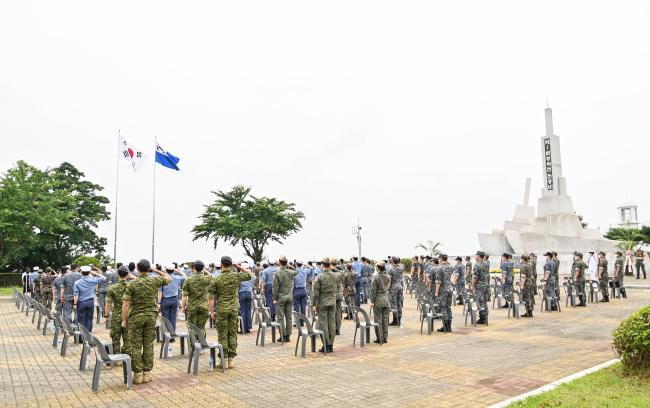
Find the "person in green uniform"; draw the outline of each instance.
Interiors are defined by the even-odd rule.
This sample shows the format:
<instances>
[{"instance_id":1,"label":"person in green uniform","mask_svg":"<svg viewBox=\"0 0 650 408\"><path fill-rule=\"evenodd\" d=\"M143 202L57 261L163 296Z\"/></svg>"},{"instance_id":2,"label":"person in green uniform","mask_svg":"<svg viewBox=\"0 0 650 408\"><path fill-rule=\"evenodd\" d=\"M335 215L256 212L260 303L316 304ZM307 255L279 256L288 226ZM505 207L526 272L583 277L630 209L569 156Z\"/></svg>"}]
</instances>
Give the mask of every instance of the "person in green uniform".
<instances>
[{"instance_id":1,"label":"person in green uniform","mask_svg":"<svg viewBox=\"0 0 650 408\"><path fill-rule=\"evenodd\" d=\"M224 354L227 358L228 369L236 367L234 361L237 354L237 339L239 308L239 299L238 292L241 283L252 279L254 275L248 269L244 268L237 264L233 264L231 257L224 255L221 259L221 264L222 270L220 275L214 278L210 287L208 296L210 317L215 319L215 298L218 305L218 315L216 319L216 323L218 334L218 339L224 348ZM221 368L221 363L216 367Z\"/></svg>"},{"instance_id":2,"label":"person in green uniform","mask_svg":"<svg viewBox=\"0 0 650 408\"><path fill-rule=\"evenodd\" d=\"M171 282L172 278L166 273L153 268L148 260L142 258L137 264L139 276L128 284L122 298L122 306L121 327L127 330L127 348L132 360L133 380L134 384L147 383L151 381L150 373L153 367L153 343L155 339L155 326L158 310L156 301L159 288ZM153 272L159 276L150 276L148 272Z\"/></svg>"},{"instance_id":3,"label":"person in green uniform","mask_svg":"<svg viewBox=\"0 0 650 408\"><path fill-rule=\"evenodd\" d=\"M186 316L187 322L194 324L205 334L205 328L208 317L208 294L211 283L212 284L213 278L205 267L202 261L198 260L193 263L193 272L191 276L185 280L182 290L182 308Z\"/></svg>"},{"instance_id":4,"label":"person in green uniform","mask_svg":"<svg viewBox=\"0 0 650 408\"><path fill-rule=\"evenodd\" d=\"M131 275L127 267L123 265L118 268L118 281L110 287L105 298L104 313L105 324L109 324L110 319L110 335L113 346L113 352L116 354L124 353L129 354L126 346L128 341L126 328L121 327L121 319L123 302L122 299L126 290L127 284L126 277L136 278ZM109 319L112 310L114 318ZM122 364L120 362L118 366Z\"/></svg>"},{"instance_id":5,"label":"person in green uniform","mask_svg":"<svg viewBox=\"0 0 650 408\"><path fill-rule=\"evenodd\" d=\"M343 292L342 288L343 278L343 264L339 265L339 261L334 257L330 258L331 263L331 267L330 271L337 276L338 282L336 297L336 301L335 306L336 306L335 321L335 335L340 335L340 329L342 322L342 310Z\"/></svg>"},{"instance_id":6,"label":"person in green uniform","mask_svg":"<svg viewBox=\"0 0 650 408\"><path fill-rule=\"evenodd\" d=\"M609 283L608 266L608 262L606 258L606 252L600 251L598 255L598 274L600 290L601 290L603 298L600 302L609 302Z\"/></svg>"},{"instance_id":7,"label":"person in green uniform","mask_svg":"<svg viewBox=\"0 0 650 408\"><path fill-rule=\"evenodd\" d=\"M374 312L374 320L378 325L375 329L377 339L374 342L379 344L380 342L387 343L390 311L390 304L388 294L388 290L390 286L390 277L386 272L384 261L382 261L377 264L377 270L378 272L373 279L371 285L369 299Z\"/></svg>"},{"instance_id":8,"label":"person in green uniform","mask_svg":"<svg viewBox=\"0 0 650 408\"><path fill-rule=\"evenodd\" d=\"M521 255L521 263L519 267L520 271L520 286L522 289L521 295L526 309L526 313L520 317L533 318L533 311L535 303L534 293L535 283L535 279L533 273L532 265L530 261L530 257L527 255Z\"/></svg>"},{"instance_id":9,"label":"person in green uniform","mask_svg":"<svg viewBox=\"0 0 650 408\"><path fill-rule=\"evenodd\" d=\"M319 329L324 332L325 346L320 352L333 352L333 346L335 337L336 323L336 307L337 295L340 290L340 281L339 274L332 271L331 266L331 262L329 258L324 258L322 261L323 270L313 282L313 296L312 305L313 313L318 315Z\"/></svg>"},{"instance_id":10,"label":"person in green uniform","mask_svg":"<svg viewBox=\"0 0 650 408\"><path fill-rule=\"evenodd\" d=\"M289 342L292 328L293 295L294 279L298 272L289 265L286 256L280 256L279 261L280 267L274 276L272 288L272 299L273 303L276 307L276 311L279 323L284 323L282 332L285 342Z\"/></svg>"}]
</instances>

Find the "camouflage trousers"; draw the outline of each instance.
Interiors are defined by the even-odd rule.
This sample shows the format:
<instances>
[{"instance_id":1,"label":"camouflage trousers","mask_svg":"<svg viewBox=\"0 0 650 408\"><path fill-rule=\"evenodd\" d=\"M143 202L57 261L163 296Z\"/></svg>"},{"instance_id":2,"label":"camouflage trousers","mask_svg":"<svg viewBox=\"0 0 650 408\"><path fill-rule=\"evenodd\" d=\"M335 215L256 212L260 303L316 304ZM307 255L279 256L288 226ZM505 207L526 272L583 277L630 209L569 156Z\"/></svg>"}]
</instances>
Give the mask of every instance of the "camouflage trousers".
<instances>
[{"instance_id":1,"label":"camouflage trousers","mask_svg":"<svg viewBox=\"0 0 650 408\"><path fill-rule=\"evenodd\" d=\"M352 313L350 313L350 307L355 305L355 294L353 291L352 293L348 293L345 297L345 302L349 308L348 309L348 316L352 317Z\"/></svg>"},{"instance_id":2,"label":"camouflage trousers","mask_svg":"<svg viewBox=\"0 0 650 408\"><path fill-rule=\"evenodd\" d=\"M603 296L604 301L605 300L609 300L609 278L607 275L603 275L599 280L599 286Z\"/></svg>"},{"instance_id":3,"label":"camouflage trousers","mask_svg":"<svg viewBox=\"0 0 650 408\"><path fill-rule=\"evenodd\" d=\"M41 296L41 303L47 307L45 308L51 309L52 303L52 290L49 288L44 288L42 293Z\"/></svg>"},{"instance_id":4,"label":"camouflage trousers","mask_svg":"<svg viewBox=\"0 0 650 408\"><path fill-rule=\"evenodd\" d=\"M104 305L105 307L105 301L107 294L107 292L99 292L98 295L98 306L100 311L100 315L103 315Z\"/></svg>"},{"instance_id":5,"label":"camouflage trousers","mask_svg":"<svg viewBox=\"0 0 650 408\"><path fill-rule=\"evenodd\" d=\"M442 319L452 321L452 312L451 307L453 303L453 293L445 291L440 291L437 299Z\"/></svg>"},{"instance_id":6,"label":"camouflage trousers","mask_svg":"<svg viewBox=\"0 0 650 408\"><path fill-rule=\"evenodd\" d=\"M403 292L401 286L395 288L391 288L389 291L389 300L391 309L397 311L398 317L400 319L402 314L403 298Z\"/></svg>"},{"instance_id":7,"label":"camouflage trousers","mask_svg":"<svg viewBox=\"0 0 650 408\"><path fill-rule=\"evenodd\" d=\"M113 347L113 354L119 354L121 353L126 354L130 354L127 348L128 337L126 328L121 327L121 316L115 315L115 319L111 319L110 331L110 335Z\"/></svg>"},{"instance_id":8,"label":"camouflage trousers","mask_svg":"<svg viewBox=\"0 0 650 408\"><path fill-rule=\"evenodd\" d=\"M209 317L208 309L201 307L194 308L188 308L186 316L186 321L195 325L205 334L205 329L206 323Z\"/></svg>"},{"instance_id":9,"label":"camouflage trousers","mask_svg":"<svg viewBox=\"0 0 650 408\"><path fill-rule=\"evenodd\" d=\"M152 370L154 362L154 355L153 346L156 336L155 330L156 314L141 314L139 315L129 315L128 322L127 337L128 341L126 346L129 354L132 360L132 369L134 373L147 372Z\"/></svg>"},{"instance_id":10,"label":"camouflage trousers","mask_svg":"<svg viewBox=\"0 0 650 408\"><path fill-rule=\"evenodd\" d=\"M374 307L374 320L378 325L375 330L378 339L380 338L384 340L384 341L388 339L388 329L389 323L390 307Z\"/></svg>"},{"instance_id":11,"label":"camouflage trousers","mask_svg":"<svg viewBox=\"0 0 650 408\"><path fill-rule=\"evenodd\" d=\"M227 358L232 358L237 356L237 347L238 345L237 340L238 322L239 310L222 310L216 319L216 323L219 342L224 346L224 356Z\"/></svg>"},{"instance_id":12,"label":"camouflage trousers","mask_svg":"<svg viewBox=\"0 0 650 408\"><path fill-rule=\"evenodd\" d=\"M489 287L485 286L477 286L475 292L476 300L478 304L479 311L483 310L483 313L487 316L489 313L488 301L490 292Z\"/></svg>"},{"instance_id":13,"label":"camouflage trousers","mask_svg":"<svg viewBox=\"0 0 650 408\"><path fill-rule=\"evenodd\" d=\"M335 316L335 329L337 332L340 331L341 324L342 318L342 300L337 299L336 301L335 310L336 311Z\"/></svg>"},{"instance_id":14,"label":"camouflage trousers","mask_svg":"<svg viewBox=\"0 0 650 408\"><path fill-rule=\"evenodd\" d=\"M286 336L290 336L292 329L292 321L293 299L289 298L289 299L284 298L278 300L276 304L277 321L284 324L281 328L282 335Z\"/></svg>"},{"instance_id":15,"label":"camouflage trousers","mask_svg":"<svg viewBox=\"0 0 650 408\"><path fill-rule=\"evenodd\" d=\"M363 298L364 302L367 302L369 296L370 288L370 282L371 284L370 278L364 277L366 278L362 278L362 283L361 283Z\"/></svg>"},{"instance_id":16,"label":"camouflage trousers","mask_svg":"<svg viewBox=\"0 0 650 408\"><path fill-rule=\"evenodd\" d=\"M576 291L578 295L580 303L585 303L586 298L585 291L585 280L583 279L579 279L575 281L575 285Z\"/></svg>"},{"instance_id":17,"label":"camouflage trousers","mask_svg":"<svg viewBox=\"0 0 650 408\"><path fill-rule=\"evenodd\" d=\"M55 313L59 315L61 315L63 310L63 303L59 302L57 302L55 306Z\"/></svg>"},{"instance_id":18,"label":"camouflage trousers","mask_svg":"<svg viewBox=\"0 0 650 408\"><path fill-rule=\"evenodd\" d=\"M456 285L457 295L458 300L462 299L466 294L466 291L465 282L464 278L459 278L459 279Z\"/></svg>"},{"instance_id":19,"label":"camouflage trousers","mask_svg":"<svg viewBox=\"0 0 650 408\"><path fill-rule=\"evenodd\" d=\"M335 305L327 306L320 306L320 304L317 308L318 320L318 328L323 331L326 344L329 345L333 345L335 340L336 320L336 316L334 315L340 316Z\"/></svg>"},{"instance_id":20,"label":"camouflage trousers","mask_svg":"<svg viewBox=\"0 0 650 408\"><path fill-rule=\"evenodd\" d=\"M513 283L511 282L504 282L502 285L502 289L503 295L506 300L506 302L509 298L509 297L513 290Z\"/></svg>"},{"instance_id":21,"label":"camouflage trousers","mask_svg":"<svg viewBox=\"0 0 650 408\"><path fill-rule=\"evenodd\" d=\"M533 310L535 302L535 299L533 290L534 286L532 285L526 285L523 289L521 295L522 293L522 301L525 302L526 311L529 312Z\"/></svg>"}]
</instances>

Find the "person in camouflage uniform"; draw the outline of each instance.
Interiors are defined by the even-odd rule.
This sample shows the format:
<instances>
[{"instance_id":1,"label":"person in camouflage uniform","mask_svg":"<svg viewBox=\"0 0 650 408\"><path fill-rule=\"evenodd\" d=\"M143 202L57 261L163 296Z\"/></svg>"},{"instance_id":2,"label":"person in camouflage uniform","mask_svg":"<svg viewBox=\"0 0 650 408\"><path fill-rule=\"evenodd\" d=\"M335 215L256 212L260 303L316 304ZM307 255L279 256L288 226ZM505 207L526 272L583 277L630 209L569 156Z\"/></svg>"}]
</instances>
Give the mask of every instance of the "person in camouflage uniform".
<instances>
[{"instance_id":1,"label":"person in camouflage uniform","mask_svg":"<svg viewBox=\"0 0 650 408\"><path fill-rule=\"evenodd\" d=\"M346 271L343 276L342 282L343 296L348 307L346 319L352 320L353 318L351 311L350 306L354 305L355 298L356 294L355 289L355 280L356 276L351 264L346 266Z\"/></svg>"},{"instance_id":2,"label":"person in camouflage uniform","mask_svg":"<svg viewBox=\"0 0 650 408\"><path fill-rule=\"evenodd\" d=\"M557 252L553 252L553 258L554 266L553 273L555 285L555 293L559 301L560 297L560 283L559 276L560 260L559 260Z\"/></svg>"},{"instance_id":3,"label":"person in camouflage uniform","mask_svg":"<svg viewBox=\"0 0 650 408\"><path fill-rule=\"evenodd\" d=\"M32 293L34 300L35 300L40 303L43 303L42 298L42 280L44 273L45 272L41 269L40 268L37 272L37 276L36 277L32 282Z\"/></svg>"},{"instance_id":4,"label":"person in camouflage uniform","mask_svg":"<svg viewBox=\"0 0 650 408\"><path fill-rule=\"evenodd\" d=\"M466 256L465 259L465 280L467 284L471 284L473 275L473 267L470 256Z\"/></svg>"},{"instance_id":5,"label":"person in camouflage uniform","mask_svg":"<svg viewBox=\"0 0 650 408\"><path fill-rule=\"evenodd\" d=\"M370 264L367 258L363 257L361 258L362 264L361 274L362 278L362 287L363 303L368 303L368 301L373 272L374 272L373 268Z\"/></svg>"},{"instance_id":6,"label":"person in camouflage uniform","mask_svg":"<svg viewBox=\"0 0 650 408\"><path fill-rule=\"evenodd\" d=\"M576 291L579 298L579 304L576 306L586 307L585 284L585 272L587 268L586 264L583 260L583 253L575 253L575 260L573 264L573 280Z\"/></svg>"},{"instance_id":7,"label":"person in camouflage uniform","mask_svg":"<svg viewBox=\"0 0 650 408\"><path fill-rule=\"evenodd\" d=\"M454 273L454 267L448 263L448 256L445 254L439 254L439 260L440 264L435 273L435 298L437 299L440 310L443 326L436 331L441 332L451 332L452 312L451 308L453 300L452 276Z\"/></svg>"},{"instance_id":8,"label":"person in camouflage uniform","mask_svg":"<svg viewBox=\"0 0 650 408\"><path fill-rule=\"evenodd\" d=\"M41 279L41 297L43 305L48 309L51 309L53 299L52 290L52 286L55 279L56 278L54 270L50 267L47 267L46 270Z\"/></svg>"},{"instance_id":9,"label":"person in camouflage uniform","mask_svg":"<svg viewBox=\"0 0 650 408\"><path fill-rule=\"evenodd\" d=\"M419 257L415 255L412 259L411 268L411 276L413 284L415 284L419 283L420 279L419 278L421 269L421 265L419 261Z\"/></svg>"},{"instance_id":10,"label":"person in camouflage uniform","mask_svg":"<svg viewBox=\"0 0 650 408\"><path fill-rule=\"evenodd\" d=\"M532 272L533 276L534 288L534 295L538 295L537 282L537 258L535 254L532 252L529 256L529 262Z\"/></svg>"},{"instance_id":11,"label":"person in camouflage uniform","mask_svg":"<svg viewBox=\"0 0 650 408\"><path fill-rule=\"evenodd\" d=\"M512 260L512 255L505 253L502 255L502 259L500 267L502 272L502 285L503 295L505 299L505 305L501 308L510 308L508 301L510 298L511 293L513 289L513 278L514 263Z\"/></svg>"},{"instance_id":12,"label":"person in camouflage uniform","mask_svg":"<svg viewBox=\"0 0 650 408\"><path fill-rule=\"evenodd\" d=\"M139 277L130 282L124 291L122 307L121 327L127 331L127 343L126 347L131 357L134 375L133 380L134 384L147 383L151 381L150 373L153 367L154 361L153 343L155 339L155 326L158 313L157 300L158 289L173 280L167 273L152 268L148 260L142 259L137 264L137 269L139 273ZM159 276L149 276L150 270Z\"/></svg>"},{"instance_id":13,"label":"person in camouflage uniform","mask_svg":"<svg viewBox=\"0 0 650 408\"><path fill-rule=\"evenodd\" d=\"M534 292L535 282L530 261L530 257L526 255L522 255L520 269L520 286L522 289L522 300L525 304L526 309L526 313L520 317L532 318L535 301Z\"/></svg>"},{"instance_id":14,"label":"person in camouflage uniform","mask_svg":"<svg viewBox=\"0 0 650 408\"><path fill-rule=\"evenodd\" d=\"M239 308L239 298L238 294L240 283L251 280L254 276L250 270L244 268L237 264L233 265L232 259L228 256L222 256L221 261L222 271L220 275L213 279L209 292L209 303L210 315L214 320L215 316L215 298L217 303L218 314L216 317L216 323L219 342L224 346L224 354L227 358L228 369L236 367L234 361L237 354L237 339ZM216 367L221 368L221 363Z\"/></svg>"},{"instance_id":15,"label":"person in camouflage uniform","mask_svg":"<svg viewBox=\"0 0 650 408\"><path fill-rule=\"evenodd\" d=\"M599 260L598 265L599 283L603 298L600 302L609 302L609 282L608 267L608 263L605 252L601 251L598 255Z\"/></svg>"},{"instance_id":16,"label":"person in camouflage uniform","mask_svg":"<svg viewBox=\"0 0 650 408\"><path fill-rule=\"evenodd\" d=\"M616 255L614 275L614 284L618 288L620 293L623 298L627 298L627 297L624 285L624 263L625 263L622 252L618 251L617 250Z\"/></svg>"},{"instance_id":17,"label":"person in camouflage uniform","mask_svg":"<svg viewBox=\"0 0 650 408\"><path fill-rule=\"evenodd\" d=\"M385 263L381 262L377 264L378 273L372 280L369 299L374 311L374 320L378 325L375 327L376 337L375 343L380 344L380 342L387 343L388 337L388 332L390 309L390 303L388 295L388 290L390 286L390 276L385 272Z\"/></svg>"},{"instance_id":18,"label":"person in camouflage uniform","mask_svg":"<svg viewBox=\"0 0 650 408\"><path fill-rule=\"evenodd\" d=\"M331 272L337 276L338 282L336 300L336 308L335 323L336 327L335 334L340 336L340 329L342 322L342 302L343 298L342 291L342 286L343 276L344 272L338 264L338 260L332 256L331 261L331 266L332 264Z\"/></svg>"},{"instance_id":19,"label":"person in camouflage uniform","mask_svg":"<svg viewBox=\"0 0 650 408\"><path fill-rule=\"evenodd\" d=\"M293 290L294 286L294 279L298 272L293 267L289 267L286 256L280 256L279 261L280 266L274 277L272 291L272 300L276 307L276 311L278 318L278 322L283 323L281 332L284 337L284 342L289 342L292 329Z\"/></svg>"},{"instance_id":20,"label":"person in camouflage uniform","mask_svg":"<svg viewBox=\"0 0 650 408\"><path fill-rule=\"evenodd\" d=\"M389 325L400 326L402 317L403 295L402 279L403 275L403 269L400 258L395 256L391 260L391 265L386 273L390 276L389 298L391 309L397 311L393 313L393 321Z\"/></svg>"},{"instance_id":21,"label":"person in camouflage uniform","mask_svg":"<svg viewBox=\"0 0 650 408\"><path fill-rule=\"evenodd\" d=\"M118 354L123 353L130 354L127 348L127 330L121 326L121 321L123 298L127 285L126 276L136 277L129 273L128 267L124 266L120 266L117 272L118 277L118 281L110 287L106 295L105 304L103 308L104 314L105 324L110 326L110 335L113 347L113 353ZM111 310L113 313L114 318L111 318Z\"/></svg>"},{"instance_id":22,"label":"person in camouflage uniform","mask_svg":"<svg viewBox=\"0 0 650 408\"><path fill-rule=\"evenodd\" d=\"M545 253L546 261L543 268L544 270L544 296L547 298L556 296L556 284L554 272L555 268L555 263L553 260L553 254L554 253L550 252ZM551 311L557 311L558 309L556 302L556 300L553 300L550 305ZM549 307L548 303L546 307Z\"/></svg>"},{"instance_id":23,"label":"person in camouflage uniform","mask_svg":"<svg viewBox=\"0 0 650 408\"><path fill-rule=\"evenodd\" d=\"M485 253L482 251L477 251L473 269L471 286L477 299L479 310L479 319L476 324L488 324L488 319L489 309L487 305L489 289L489 268L485 260Z\"/></svg>"},{"instance_id":24,"label":"person in camouflage uniform","mask_svg":"<svg viewBox=\"0 0 650 408\"><path fill-rule=\"evenodd\" d=\"M193 272L191 276L185 280L182 290L182 308L186 316L186 321L197 326L205 335L205 328L209 315L208 301L210 285L213 283L213 278L209 273L202 261L198 260L194 262L192 269Z\"/></svg>"},{"instance_id":25,"label":"person in camouflage uniform","mask_svg":"<svg viewBox=\"0 0 650 408\"><path fill-rule=\"evenodd\" d=\"M340 290L340 279L338 274L334 273L331 269L331 262L329 258L324 258L321 262L323 269L313 283L313 296L312 305L313 313L318 315L318 319L319 329L324 332L325 343L325 347L320 350L320 352L333 352L333 346L335 338L336 318L336 302L337 296Z\"/></svg>"},{"instance_id":26,"label":"person in camouflage uniform","mask_svg":"<svg viewBox=\"0 0 650 408\"><path fill-rule=\"evenodd\" d=\"M464 298L466 294L465 268L462 262L464 260L460 257L455 257L456 264L454 267L454 272L457 276L456 291L457 289L457 299L458 305L464 305Z\"/></svg>"},{"instance_id":27,"label":"person in camouflage uniform","mask_svg":"<svg viewBox=\"0 0 650 408\"><path fill-rule=\"evenodd\" d=\"M105 301L109 287L112 285L113 281L114 272L110 272L105 264L101 269L103 275L105 279L98 284L97 295L100 314L101 312L103 315L103 310L105 303Z\"/></svg>"},{"instance_id":28,"label":"person in camouflage uniform","mask_svg":"<svg viewBox=\"0 0 650 408\"><path fill-rule=\"evenodd\" d=\"M65 266L61 268L58 276L54 280L52 286L53 297L55 302L55 312L60 315L62 315L64 298L63 293L63 278L67 272L68 268Z\"/></svg>"}]
</instances>

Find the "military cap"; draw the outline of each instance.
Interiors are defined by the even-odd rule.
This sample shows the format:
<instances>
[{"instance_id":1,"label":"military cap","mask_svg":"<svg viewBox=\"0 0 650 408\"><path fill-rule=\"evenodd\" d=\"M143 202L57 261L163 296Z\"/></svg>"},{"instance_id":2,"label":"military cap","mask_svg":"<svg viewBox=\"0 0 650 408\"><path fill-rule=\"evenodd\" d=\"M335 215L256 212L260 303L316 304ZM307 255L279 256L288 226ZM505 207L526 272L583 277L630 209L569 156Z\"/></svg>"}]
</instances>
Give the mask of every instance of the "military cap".
<instances>
[{"instance_id":1,"label":"military cap","mask_svg":"<svg viewBox=\"0 0 650 408\"><path fill-rule=\"evenodd\" d=\"M379 261L377 264L378 267L384 267L385 265L384 261Z\"/></svg>"},{"instance_id":2,"label":"military cap","mask_svg":"<svg viewBox=\"0 0 650 408\"><path fill-rule=\"evenodd\" d=\"M281 262L287 262L287 260L286 256L282 255L283 256L280 256L278 260Z\"/></svg>"},{"instance_id":3,"label":"military cap","mask_svg":"<svg viewBox=\"0 0 650 408\"><path fill-rule=\"evenodd\" d=\"M504 253L503 252L502 257L505 257L506 259L510 257L510 254L506 253Z\"/></svg>"},{"instance_id":4,"label":"military cap","mask_svg":"<svg viewBox=\"0 0 650 408\"><path fill-rule=\"evenodd\" d=\"M395 256L392 257L392 262L398 263L402 260L399 257Z\"/></svg>"},{"instance_id":5,"label":"military cap","mask_svg":"<svg viewBox=\"0 0 650 408\"><path fill-rule=\"evenodd\" d=\"M485 257L485 252L481 251L477 251L476 254L478 256Z\"/></svg>"},{"instance_id":6,"label":"military cap","mask_svg":"<svg viewBox=\"0 0 650 408\"><path fill-rule=\"evenodd\" d=\"M575 252L575 256L577 256L581 258L583 257L583 254L579 252Z\"/></svg>"},{"instance_id":7,"label":"military cap","mask_svg":"<svg viewBox=\"0 0 650 408\"><path fill-rule=\"evenodd\" d=\"M91 271L91 267L87 265L83 265L85 266L81 266L81 272L89 272Z\"/></svg>"},{"instance_id":8,"label":"military cap","mask_svg":"<svg viewBox=\"0 0 650 408\"><path fill-rule=\"evenodd\" d=\"M543 255L546 256L553 256L553 253L549 251L550 252L547 252Z\"/></svg>"},{"instance_id":9,"label":"military cap","mask_svg":"<svg viewBox=\"0 0 650 408\"><path fill-rule=\"evenodd\" d=\"M454 259L457 261L462 261L463 260L462 257L459 256Z\"/></svg>"},{"instance_id":10,"label":"military cap","mask_svg":"<svg viewBox=\"0 0 650 408\"><path fill-rule=\"evenodd\" d=\"M166 265L165 268L167 271L174 271L176 269L175 265L171 264L168 265Z\"/></svg>"},{"instance_id":11,"label":"military cap","mask_svg":"<svg viewBox=\"0 0 650 408\"><path fill-rule=\"evenodd\" d=\"M324 258L319 262L324 264L328 264L330 263L330 259L327 257Z\"/></svg>"}]
</instances>

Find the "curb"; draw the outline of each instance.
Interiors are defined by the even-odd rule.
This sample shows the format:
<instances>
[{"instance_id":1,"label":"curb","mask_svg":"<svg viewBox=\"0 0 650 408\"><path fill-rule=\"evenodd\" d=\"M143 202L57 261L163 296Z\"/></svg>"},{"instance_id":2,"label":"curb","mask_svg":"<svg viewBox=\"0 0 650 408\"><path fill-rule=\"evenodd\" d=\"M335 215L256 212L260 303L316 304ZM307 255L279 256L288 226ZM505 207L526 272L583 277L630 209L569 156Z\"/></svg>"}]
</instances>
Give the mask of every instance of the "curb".
<instances>
[{"instance_id":1,"label":"curb","mask_svg":"<svg viewBox=\"0 0 650 408\"><path fill-rule=\"evenodd\" d=\"M612 365L620 361L620 359L613 359L606 362L560 379L538 388L515 397L490 406L489 408L503 408L515 402L520 401L529 397L541 394L552 390L556 388L560 385L582 377Z\"/></svg>"},{"instance_id":2,"label":"curb","mask_svg":"<svg viewBox=\"0 0 650 408\"><path fill-rule=\"evenodd\" d=\"M642 285L636 284L632 284L630 285L625 285L626 288L637 289L646 290L650 290L650 285Z\"/></svg>"}]
</instances>

